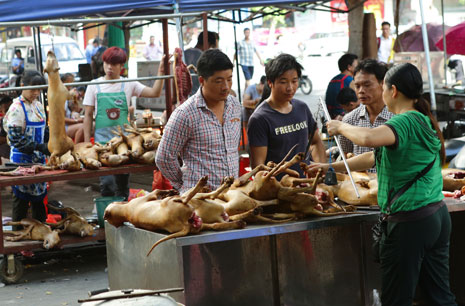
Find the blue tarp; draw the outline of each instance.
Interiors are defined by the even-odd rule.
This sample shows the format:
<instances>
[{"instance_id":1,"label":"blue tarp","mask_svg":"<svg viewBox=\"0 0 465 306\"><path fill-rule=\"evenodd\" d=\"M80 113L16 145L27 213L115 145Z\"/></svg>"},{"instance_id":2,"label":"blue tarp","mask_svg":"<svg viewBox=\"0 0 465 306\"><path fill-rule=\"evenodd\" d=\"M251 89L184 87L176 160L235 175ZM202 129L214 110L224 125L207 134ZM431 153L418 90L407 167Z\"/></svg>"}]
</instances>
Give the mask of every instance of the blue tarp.
<instances>
[{"instance_id":1,"label":"blue tarp","mask_svg":"<svg viewBox=\"0 0 465 306\"><path fill-rule=\"evenodd\" d=\"M90 15L94 15L98 13L105 13L119 11L125 11L133 9L144 9L155 8L161 6L167 6L172 7L174 0L0 0L0 22L33 20L54 19L62 18L79 17Z\"/></svg>"},{"instance_id":2,"label":"blue tarp","mask_svg":"<svg viewBox=\"0 0 465 306\"><path fill-rule=\"evenodd\" d=\"M209 11L223 9L234 9L251 7L264 6L272 6L282 4L292 4L305 3L316 2L316 0L311 1L293 0L229 0L179 0L179 8L181 12L204 11L202 10Z\"/></svg>"},{"instance_id":3,"label":"blue tarp","mask_svg":"<svg viewBox=\"0 0 465 306\"><path fill-rule=\"evenodd\" d=\"M107 15L111 15L111 13L122 12L132 10L131 15L145 15L167 13L172 13L175 2L179 3L179 12L212 11L222 9L235 9L248 7L265 6L270 6L282 4L308 3L317 1L287 0L177 0L75 0L0 0L0 22L21 21L67 18L75 17L94 16L99 13Z\"/></svg>"}]
</instances>

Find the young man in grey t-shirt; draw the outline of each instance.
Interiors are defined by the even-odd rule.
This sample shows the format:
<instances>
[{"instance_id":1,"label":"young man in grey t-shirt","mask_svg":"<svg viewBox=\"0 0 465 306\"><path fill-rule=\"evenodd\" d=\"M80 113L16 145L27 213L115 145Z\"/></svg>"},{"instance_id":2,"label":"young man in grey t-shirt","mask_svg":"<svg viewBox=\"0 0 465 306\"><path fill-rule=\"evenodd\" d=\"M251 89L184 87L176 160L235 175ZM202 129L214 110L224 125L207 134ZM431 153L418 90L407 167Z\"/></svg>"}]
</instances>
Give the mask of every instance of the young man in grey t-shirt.
<instances>
[{"instance_id":1,"label":"young man in grey t-shirt","mask_svg":"<svg viewBox=\"0 0 465 306\"><path fill-rule=\"evenodd\" d=\"M249 121L247 134L249 139L251 167L253 168L260 164L264 164L270 161L279 162L294 145L299 144L293 154L306 151L309 141L311 146L311 158L317 162L326 161L325 149L321 140L317 126L307 105L302 101L293 98L299 86L299 80L303 68L291 54L281 54L266 64L265 71L268 84L271 89L271 95L253 113ZM299 165L295 165L291 168L302 173Z\"/></svg>"}]
</instances>

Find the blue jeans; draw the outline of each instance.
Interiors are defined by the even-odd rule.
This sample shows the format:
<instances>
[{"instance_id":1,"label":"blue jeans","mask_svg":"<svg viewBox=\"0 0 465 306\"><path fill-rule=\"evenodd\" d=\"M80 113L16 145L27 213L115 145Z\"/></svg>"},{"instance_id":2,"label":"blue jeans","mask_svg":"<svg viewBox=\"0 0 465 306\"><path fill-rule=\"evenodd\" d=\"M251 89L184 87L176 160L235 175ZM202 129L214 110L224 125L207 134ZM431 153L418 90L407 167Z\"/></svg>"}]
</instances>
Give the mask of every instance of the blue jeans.
<instances>
[{"instance_id":1,"label":"blue jeans","mask_svg":"<svg viewBox=\"0 0 465 306\"><path fill-rule=\"evenodd\" d=\"M111 196L119 196L124 197L127 201L129 194L129 174L121 174L117 175L104 176L100 177L100 191L102 197Z\"/></svg>"}]
</instances>

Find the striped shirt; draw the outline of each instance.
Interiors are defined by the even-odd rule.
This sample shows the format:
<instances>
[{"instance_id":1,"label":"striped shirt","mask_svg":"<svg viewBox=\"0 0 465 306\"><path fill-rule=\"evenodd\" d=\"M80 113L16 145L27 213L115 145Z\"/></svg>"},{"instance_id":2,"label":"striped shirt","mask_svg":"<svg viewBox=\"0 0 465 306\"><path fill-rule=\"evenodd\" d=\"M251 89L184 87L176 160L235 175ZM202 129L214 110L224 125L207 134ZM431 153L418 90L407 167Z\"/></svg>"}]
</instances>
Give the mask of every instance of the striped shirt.
<instances>
[{"instance_id":1,"label":"striped shirt","mask_svg":"<svg viewBox=\"0 0 465 306\"><path fill-rule=\"evenodd\" d=\"M243 40L238 43L238 54L239 64L245 66L254 66L254 60L253 56L256 49L252 42Z\"/></svg>"},{"instance_id":2,"label":"striped shirt","mask_svg":"<svg viewBox=\"0 0 465 306\"><path fill-rule=\"evenodd\" d=\"M360 104L360 106L344 116L342 121L350 124L355 126L373 128L380 126L384 124L391 118L395 115L387 110L387 106L384 107L380 113L376 118L373 124L370 122L370 118L365 105ZM369 147L363 147L355 144L344 136L339 136L339 141L341 146L344 153L354 153L355 155L359 155L368 152L373 151L373 148ZM376 172L376 168L371 168L368 172Z\"/></svg>"},{"instance_id":3,"label":"striped shirt","mask_svg":"<svg viewBox=\"0 0 465 306\"><path fill-rule=\"evenodd\" d=\"M223 118L225 123L221 124L215 115L207 106L200 89L173 112L164 130L163 137L157 150L156 161L157 166L161 172L171 183L173 187L183 193L194 186L202 176L208 175L208 185L213 189L217 188L224 177L229 176L238 177L239 169L239 158L238 149L241 133L241 104L232 96L228 96L225 102ZM178 163L178 154L183 162L182 168Z\"/></svg>"}]
</instances>

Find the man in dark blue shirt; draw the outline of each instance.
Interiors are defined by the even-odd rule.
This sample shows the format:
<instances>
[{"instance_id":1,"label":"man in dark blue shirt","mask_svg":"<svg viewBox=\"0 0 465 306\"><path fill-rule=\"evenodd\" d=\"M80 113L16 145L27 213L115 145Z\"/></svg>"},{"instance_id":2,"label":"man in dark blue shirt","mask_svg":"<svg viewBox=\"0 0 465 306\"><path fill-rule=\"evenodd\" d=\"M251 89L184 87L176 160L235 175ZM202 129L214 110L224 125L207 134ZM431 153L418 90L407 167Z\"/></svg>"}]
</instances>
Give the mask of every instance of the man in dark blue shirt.
<instances>
[{"instance_id":1,"label":"man in dark blue shirt","mask_svg":"<svg viewBox=\"0 0 465 306\"><path fill-rule=\"evenodd\" d=\"M353 80L354 70L358 63L358 59L357 55L346 53L338 61L339 70L342 72L337 75L330 81L326 91L326 95L325 99L328 110L332 119L336 119L341 120L344 114L344 110L341 106L337 101L336 98L340 90L345 87L351 86Z\"/></svg>"},{"instance_id":2,"label":"man in dark blue shirt","mask_svg":"<svg viewBox=\"0 0 465 306\"><path fill-rule=\"evenodd\" d=\"M24 59L23 59L21 54L21 50L17 49L15 51L15 56L16 56L12 61L12 72L17 75L21 75L24 71Z\"/></svg>"}]
</instances>

